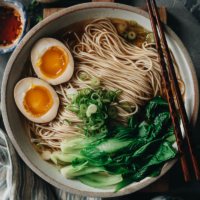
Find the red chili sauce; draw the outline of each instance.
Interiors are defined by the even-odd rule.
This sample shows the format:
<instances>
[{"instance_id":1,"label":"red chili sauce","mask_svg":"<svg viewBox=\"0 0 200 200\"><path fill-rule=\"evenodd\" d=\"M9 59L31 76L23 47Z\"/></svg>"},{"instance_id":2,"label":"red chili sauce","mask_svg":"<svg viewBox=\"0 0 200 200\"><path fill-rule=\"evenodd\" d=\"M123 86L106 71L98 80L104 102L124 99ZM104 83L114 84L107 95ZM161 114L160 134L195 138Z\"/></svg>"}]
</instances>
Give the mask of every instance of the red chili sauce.
<instances>
[{"instance_id":1,"label":"red chili sauce","mask_svg":"<svg viewBox=\"0 0 200 200\"><path fill-rule=\"evenodd\" d=\"M21 35L22 31L22 26L21 17L18 11L11 7L5 6L0 6L0 46L5 46L13 44L14 41Z\"/></svg>"}]
</instances>

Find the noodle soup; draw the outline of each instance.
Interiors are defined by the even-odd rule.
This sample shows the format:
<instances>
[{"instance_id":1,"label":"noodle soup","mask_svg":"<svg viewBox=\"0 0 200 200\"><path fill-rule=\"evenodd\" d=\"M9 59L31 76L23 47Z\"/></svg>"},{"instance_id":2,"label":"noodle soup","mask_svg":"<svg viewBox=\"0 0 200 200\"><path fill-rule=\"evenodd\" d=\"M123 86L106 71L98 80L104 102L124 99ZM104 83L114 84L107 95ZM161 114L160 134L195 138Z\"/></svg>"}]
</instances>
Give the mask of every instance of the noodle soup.
<instances>
[{"instance_id":1,"label":"noodle soup","mask_svg":"<svg viewBox=\"0 0 200 200\"><path fill-rule=\"evenodd\" d=\"M132 160L133 153L139 152L143 148L149 145L153 149L152 147L158 145L157 149L149 156L148 151L143 155L150 164L149 158L153 155L164 155L163 149L166 148L164 152L171 152L166 156L158 159L154 168L148 168L146 176L150 176L152 172L156 176L160 171L167 160L172 158L177 154L171 145L175 140L173 133L173 129L163 87L161 72L156 49L155 48L153 34L138 24L134 21L127 21L119 19L98 18L71 25L58 32L55 37L64 43L67 48L65 55L69 57L66 63L72 64L65 69L69 69L73 64L70 55L72 55L74 62L74 69L73 74L69 80L59 84L52 84L55 91L59 99L59 107L58 112L55 118L45 123L28 122L28 131L30 139L36 150L42 155L43 159L52 161L56 164L61 167L61 173L68 178L77 178L82 182L93 187L106 186L103 182L104 178L108 178L111 180L110 185L124 182L127 174L133 175L140 172L137 166L141 169L146 164L138 162L133 168L134 160L137 160L138 155ZM176 74L180 85L182 95L184 95L185 88L180 73L179 69L171 51ZM63 46L53 40L47 39L42 43L47 46L51 43L55 42L56 46L55 52L62 53ZM32 77L38 75L34 67L34 71L31 65L27 76ZM71 173L75 167L79 167L80 173L77 175ZM53 62L63 58L57 53ZM44 61L40 60L35 62L38 68ZM43 80L51 84L45 77L39 76ZM107 177L102 176L99 172L105 172ZM120 166L120 171L114 170ZM122 188L120 184L116 191ZM158 173L154 173L155 168L156 169ZM137 181L142 180L142 176ZM158 160L162 160L161 164ZM87 174L85 171L88 168ZM93 173L96 173L93 178Z\"/></svg>"}]
</instances>

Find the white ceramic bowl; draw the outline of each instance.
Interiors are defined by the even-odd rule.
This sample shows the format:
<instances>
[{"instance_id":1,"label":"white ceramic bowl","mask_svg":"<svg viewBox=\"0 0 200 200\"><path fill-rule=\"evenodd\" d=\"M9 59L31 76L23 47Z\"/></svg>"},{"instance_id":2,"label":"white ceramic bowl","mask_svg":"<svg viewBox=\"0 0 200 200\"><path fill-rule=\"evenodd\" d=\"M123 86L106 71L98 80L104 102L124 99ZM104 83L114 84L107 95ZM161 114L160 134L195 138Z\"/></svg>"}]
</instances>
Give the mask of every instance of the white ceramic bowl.
<instances>
[{"instance_id":1,"label":"white ceramic bowl","mask_svg":"<svg viewBox=\"0 0 200 200\"><path fill-rule=\"evenodd\" d=\"M30 168L41 177L48 182L57 187L64 190L81 195L93 197L113 197L128 194L136 191L146 186L154 181L164 174L177 161L175 159L167 163L162 170L160 176L153 178L146 178L138 183L133 183L116 193L113 193L114 186L99 189L90 187L83 184L76 180L69 180L64 177L51 165L43 160L33 148L30 144L25 131L24 118L17 108L14 101L13 92L15 84L20 80L23 75L23 71L25 67L25 63L30 53L32 47L37 40L43 37L49 37L57 31L66 26L79 21L92 18L101 17L110 17L136 21L147 29L151 30L151 26L148 17L148 13L134 7L113 3L87 3L68 8L57 13L49 17L41 22L30 31L22 40L12 55L7 65L3 79L2 90L2 111L4 123L9 136L18 153ZM199 93L197 79L192 62L187 51L180 40L171 29L166 26L165 27L167 39L169 46L173 52L180 68L183 79L186 85L185 103L187 112L193 126L195 124L197 117L199 102Z\"/></svg>"}]
</instances>

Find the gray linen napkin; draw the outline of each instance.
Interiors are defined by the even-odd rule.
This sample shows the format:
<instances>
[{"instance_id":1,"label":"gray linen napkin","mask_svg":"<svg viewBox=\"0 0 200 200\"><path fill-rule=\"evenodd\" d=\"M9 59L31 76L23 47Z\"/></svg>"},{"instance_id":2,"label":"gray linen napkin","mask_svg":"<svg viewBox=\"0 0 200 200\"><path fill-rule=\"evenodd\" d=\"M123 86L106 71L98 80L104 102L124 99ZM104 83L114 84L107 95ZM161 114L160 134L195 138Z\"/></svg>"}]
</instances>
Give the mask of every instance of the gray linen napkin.
<instances>
[{"instance_id":1,"label":"gray linen napkin","mask_svg":"<svg viewBox=\"0 0 200 200\"><path fill-rule=\"evenodd\" d=\"M68 193L64 191L52 186L43 180L30 170L27 166L21 159L16 152L14 148L7 135L0 129L0 200L58 200L100 200L100 198L94 198L84 197L73 194Z\"/></svg>"}]
</instances>

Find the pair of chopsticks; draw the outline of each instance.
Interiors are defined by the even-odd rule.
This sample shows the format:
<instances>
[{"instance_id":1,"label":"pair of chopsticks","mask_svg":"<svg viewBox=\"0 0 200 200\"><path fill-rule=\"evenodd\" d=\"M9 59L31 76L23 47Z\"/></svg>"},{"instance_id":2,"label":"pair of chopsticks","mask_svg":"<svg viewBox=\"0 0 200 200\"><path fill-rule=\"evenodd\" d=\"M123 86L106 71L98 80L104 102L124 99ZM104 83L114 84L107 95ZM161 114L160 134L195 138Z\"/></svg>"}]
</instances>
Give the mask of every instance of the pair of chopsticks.
<instances>
[{"instance_id":1,"label":"pair of chopsticks","mask_svg":"<svg viewBox=\"0 0 200 200\"><path fill-rule=\"evenodd\" d=\"M195 173L196 179L199 180L200 176L199 166L197 160L197 156L195 146L192 137L192 131L190 125L184 105L178 82L176 76L172 61L164 33L161 22L159 17L158 10L156 5L155 0L146 0L147 5L154 36L155 42L162 73L162 76L165 88L170 112L173 125L177 143L179 153L183 172L184 174L185 181L189 181L191 179L186 158L186 154L182 135L178 117L176 109L172 92L167 69L164 58L163 53L158 34L156 26L157 25L160 33L162 45L164 50L165 57L167 61L168 68L171 80L172 80L173 86L178 104L182 121L184 128L187 141L191 158ZM154 10L155 18L153 12ZM153 6L153 11L152 9Z\"/></svg>"}]
</instances>

